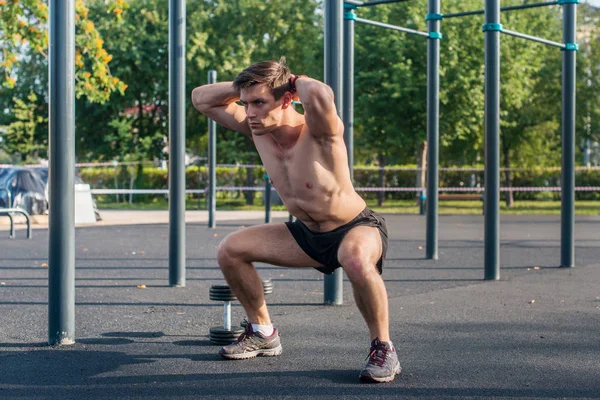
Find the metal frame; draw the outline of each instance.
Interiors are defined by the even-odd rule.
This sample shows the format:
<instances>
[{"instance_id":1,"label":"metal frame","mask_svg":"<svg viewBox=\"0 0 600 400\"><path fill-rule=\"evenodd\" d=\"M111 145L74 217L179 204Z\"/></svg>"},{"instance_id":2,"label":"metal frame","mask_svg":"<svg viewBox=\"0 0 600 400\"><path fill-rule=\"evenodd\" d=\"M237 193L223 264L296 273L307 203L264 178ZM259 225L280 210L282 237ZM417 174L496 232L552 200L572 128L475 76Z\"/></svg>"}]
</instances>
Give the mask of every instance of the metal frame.
<instances>
[{"instance_id":1,"label":"metal frame","mask_svg":"<svg viewBox=\"0 0 600 400\"><path fill-rule=\"evenodd\" d=\"M27 230L27 238L31 240L32 236L31 221L30 216L25 210L18 208L0 208L0 216L5 216L9 217L10 225L9 238L15 238L16 236L13 217L12 213L17 213L21 214L26 218Z\"/></svg>"},{"instance_id":2,"label":"metal frame","mask_svg":"<svg viewBox=\"0 0 600 400\"><path fill-rule=\"evenodd\" d=\"M423 32L418 31L413 29L405 28L393 25L356 17L355 20L357 22L366 24L385 28L400 31L406 33L413 34L421 36L428 38L430 37L429 33Z\"/></svg>"},{"instance_id":3,"label":"metal frame","mask_svg":"<svg viewBox=\"0 0 600 400\"><path fill-rule=\"evenodd\" d=\"M485 119L484 123L485 129L485 165L484 178L485 182L484 213L484 280L499 280L499 232L500 220L499 216L500 190L500 153L499 149L500 139L500 30L485 30ZM485 25L493 24L500 26L500 0L485 0Z\"/></svg>"},{"instance_id":4,"label":"metal frame","mask_svg":"<svg viewBox=\"0 0 600 400\"><path fill-rule=\"evenodd\" d=\"M216 138L217 126L216 122L208 117L208 129L209 141L208 145L209 149L208 153L209 169L208 173L209 177L208 204L208 228L216 228L216 145ZM217 72L213 70L208 71L208 83L213 84L217 82Z\"/></svg>"},{"instance_id":5,"label":"metal frame","mask_svg":"<svg viewBox=\"0 0 600 400\"><path fill-rule=\"evenodd\" d=\"M325 0L325 32L324 36L325 58L324 69L325 83L331 87L334 94L334 100L338 115L343 119L343 106L342 101L343 97L342 84L343 58L343 21L344 9L343 0ZM339 305L343 304L343 270L339 267L333 274L324 276L324 303L330 305Z\"/></svg>"},{"instance_id":6,"label":"metal frame","mask_svg":"<svg viewBox=\"0 0 600 400\"><path fill-rule=\"evenodd\" d=\"M49 253L48 294L48 344L53 345L68 345L75 343L75 254L74 209L75 97L75 65L74 61L75 45L75 7L74 0L49 0L49 195Z\"/></svg>"},{"instance_id":7,"label":"metal frame","mask_svg":"<svg viewBox=\"0 0 600 400\"><path fill-rule=\"evenodd\" d=\"M185 49L186 5L185 0L169 0L169 172L169 285L173 287L185 287L185 207L185 103L186 99L185 86Z\"/></svg>"},{"instance_id":8,"label":"metal frame","mask_svg":"<svg viewBox=\"0 0 600 400\"><path fill-rule=\"evenodd\" d=\"M500 8L500 12L509 11L533 8L546 6L557 5L560 3L557 1L553 1L549 2L535 3L530 4L526 4L515 6L509 6ZM447 14L443 14L441 18L451 18L485 14L485 10L476 10L474 11L470 11L455 13Z\"/></svg>"},{"instance_id":9,"label":"metal frame","mask_svg":"<svg viewBox=\"0 0 600 400\"><path fill-rule=\"evenodd\" d=\"M561 267L571 267L575 266L574 243L574 227L575 213L574 209L575 197L575 125L576 111L575 107L576 89L576 49L568 49L562 53L562 66L563 70L562 79L562 180L561 219ZM577 21L576 14L577 8L574 2L567 3L563 5L563 41L567 44L574 44L576 40L576 25Z\"/></svg>"},{"instance_id":10,"label":"metal frame","mask_svg":"<svg viewBox=\"0 0 600 400\"><path fill-rule=\"evenodd\" d=\"M426 219L426 258L438 260L438 202L439 180L439 93L440 41L430 36L427 47L427 116L427 172ZM428 0L428 14L440 14L441 0ZM440 32L440 20L430 19L428 23L429 32Z\"/></svg>"},{"instance_id":11,"label":"metal frame","mask_svg":"<svg viewBox=\"0 0 600 400\"><path fill-rule=\"evenodd\" d=\"M505 29L502 29L502 33L512 36L529 40L540 43L557 47L562 49L566 49L566 45L564 44L534 36L518 32Z\"/></svg>"}]
</instances>

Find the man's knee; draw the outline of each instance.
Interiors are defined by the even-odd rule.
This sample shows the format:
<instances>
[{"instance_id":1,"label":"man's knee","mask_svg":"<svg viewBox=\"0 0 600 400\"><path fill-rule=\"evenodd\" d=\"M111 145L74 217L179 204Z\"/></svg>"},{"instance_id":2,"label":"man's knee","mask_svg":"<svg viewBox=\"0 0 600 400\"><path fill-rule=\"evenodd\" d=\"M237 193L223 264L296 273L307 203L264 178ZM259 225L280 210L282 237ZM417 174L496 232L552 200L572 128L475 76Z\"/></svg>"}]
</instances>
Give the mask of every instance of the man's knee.
<instances>
[{"instance_id":1,"label":"man's knee","mask_svg":"<svg viewBox=\"0 0 600 400\"><path fill-rule=\"evenodd\" d=\"M354 243L342 247L338 253L338 261L342 266L351 282L358 282L366 280L374 274L379 275L377 268L373 250L366 248L358 243Z\"/></svg>"},{"instance_id":2,"label":"man's knee","mask_svg":"<svg viewBox=\"0 0 600 400\"><path fill-rule=\"evenodd\" d=\"M232 233L225 237L219 244L217 248L217 260L219 265L221 269L227 268L235 264L235 262L243 258L243 250L240 244L240 238L235 238L236 234Z\"/></svg>"}]
</instances>

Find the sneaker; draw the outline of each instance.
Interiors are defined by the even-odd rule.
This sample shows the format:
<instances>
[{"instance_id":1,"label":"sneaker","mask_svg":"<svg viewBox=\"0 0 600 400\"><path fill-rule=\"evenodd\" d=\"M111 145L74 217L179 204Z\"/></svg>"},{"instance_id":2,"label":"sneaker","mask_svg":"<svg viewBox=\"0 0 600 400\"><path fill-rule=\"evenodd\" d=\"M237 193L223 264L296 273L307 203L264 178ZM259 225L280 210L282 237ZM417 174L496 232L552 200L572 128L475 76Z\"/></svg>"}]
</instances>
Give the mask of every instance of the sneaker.
<instances>
[{"instance_id":1,"label":"sneaker","mask_svg":"<svg viewBox=\"0 0 600 400\"><path fill-rule=\"evenodd\" d=\"M361 381L368 382L390 382L394 380L396 375L401 374L401 369L395 349L389 342L382 342L376 337L371 344L370 353L367 359L367 363L360 373L359 377Z\"/></svg>"},{"instance_id":2,"label":"sneaker","mask_svg":"<svg viewBox=\"0 0 600 400\"><path fill-rule=\"evenodd\" d=\"M230 359L247 359L259 356L279 356L282 352L282 348L278 331L276 327L271 336L265 336L259 332L254 332L252 328L252 324L247 324L244 331L235 342L222 348L219 353L223 358Z\"/></svg>"}]
</instances>

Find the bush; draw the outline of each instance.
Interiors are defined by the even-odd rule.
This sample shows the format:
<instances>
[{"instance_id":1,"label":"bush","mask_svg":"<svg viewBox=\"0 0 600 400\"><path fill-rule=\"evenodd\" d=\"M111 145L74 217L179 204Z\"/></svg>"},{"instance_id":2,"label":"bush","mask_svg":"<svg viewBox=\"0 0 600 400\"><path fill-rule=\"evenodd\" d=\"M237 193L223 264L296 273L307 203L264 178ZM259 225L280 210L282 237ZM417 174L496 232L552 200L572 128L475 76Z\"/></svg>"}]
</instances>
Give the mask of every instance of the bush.
<instances>
[{"instance_id":1,"label":"bush","mask_svg":"<svg viewBox=\"0 0 600 400\"><path fill-rule=\"evenodd\" d=\"M129 188L130 175L134 169L123 166L116 167L81 168L79 174L84 181L96 189ZM264 167L252 168L248 176L246 167L218 167L216 172L217 178L217 186L235 187L252 186L264 186ZM560 186L560 171L556 170L549 171L527 170L527 171L512 171L513 187ZM484 186L484 171L459 171L440 171L439 187L467 187ZM156 167L138 168L134 189L168 189L168 170ZM417 170L386 169L383 175L385 187L401 187L414 188L416 184ZM208 172L205 166L191 166L186 169L186 185L188 189L208 188ZM375 168L369 169L361 169L362 166L356 166L354 172L355 187L380 187L379 169ZM600 186L600 170L576 171L576 186ZM560 200L560 192L514 192L514 200ZM253 199L253 195L245 196L243 191L239 190L232 192L222 191L218 193L220 199L238 200L244 198L247 203ZM415 199L416 192L388 192L384 195L386 199ZM600 200L600 192L576 192L576 200ZM157 196L154 195L135 195L135 201L146 201ZM367 199L377 199L377 192L360 192ZM415 168L416 165L388 166L388 168ZM501 173L501 185L506 187L506 175Z\"/></svg>"}]
</instances>

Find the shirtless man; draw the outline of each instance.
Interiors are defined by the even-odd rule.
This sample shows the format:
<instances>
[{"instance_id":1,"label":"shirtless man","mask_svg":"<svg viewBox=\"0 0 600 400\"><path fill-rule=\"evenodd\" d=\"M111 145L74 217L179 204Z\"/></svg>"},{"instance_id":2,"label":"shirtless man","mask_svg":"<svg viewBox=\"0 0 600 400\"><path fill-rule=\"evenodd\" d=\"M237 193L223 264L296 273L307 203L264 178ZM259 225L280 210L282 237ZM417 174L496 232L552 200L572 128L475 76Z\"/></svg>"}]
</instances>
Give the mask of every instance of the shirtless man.
<instances>
[{"instance_id":1,"label":"shirtless man","mask_svg":"<svg viewBox=\"0 0 600 400\"><path fill-rule=\"evenodd\" d=\"M349 173L347 154L343 138L343 123L338 116L330 87L321 82L302 75L292 75L283 59L258 63L243 70L233 82L223 82L194 88L191 100L198 111L228 128L246 135L254 142L270 179L289 212L298 219L294 222L272 224L250 227L228 235L219 245L217 258L225 279L247 313L248 321L245 332L232 344L222 348L218 354L227 359L244 359L260 356L278 356L282 351L278 330L272 326L263 292L262 282L252 263L262 262L285 267L313 267L328 275L341 266L351 282L356 303L368 326L372 343L368 360L359 377L363 381L390 382L400 373L400 365L389 335L388 300L381 274L387 246L387 231L384 219L367 208L365 202L354 190ZM305 114L296 112L291 102L299 97Z\"/></svg>"}]
</instances>

